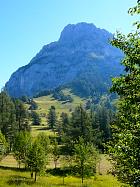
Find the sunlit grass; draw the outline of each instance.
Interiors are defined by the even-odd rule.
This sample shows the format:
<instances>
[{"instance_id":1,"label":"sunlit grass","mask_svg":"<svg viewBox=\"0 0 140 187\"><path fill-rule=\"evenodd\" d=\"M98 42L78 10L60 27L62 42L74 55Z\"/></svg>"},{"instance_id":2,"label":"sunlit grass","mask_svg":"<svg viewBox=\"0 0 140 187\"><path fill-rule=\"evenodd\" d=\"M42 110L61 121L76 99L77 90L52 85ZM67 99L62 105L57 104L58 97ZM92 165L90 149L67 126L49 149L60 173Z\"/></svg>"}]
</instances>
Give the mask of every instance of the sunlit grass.
<instances>
[{"instance_id":1,"label":"sunlit grass","mask_svg":"<svg viewBox=\"0 0 140 187\"><path fill-rule=\"evenodd\" d=\"M64 180L64 184L66 185L63 185L63 177L49 176L38 176L37 178L37 182L35 183L33 179L30 178L30 173L28 172L22 172L20 171L0 169L0 187L5 187L9 186L13 187L17 186L24 187L34 186L32 187L60 187L64 186L71 187L78 187L82 186L81 181L81 179L77 177L66 177ZM102 175L104 176L99 176L93 177L89 179L86 179L85 178L83 187L121 187L121 183L118 182L116 178L110 175Z\"/></svg>"},{"instance_id":2,"label":"sunlit grass","mask_svg":"<svg viewBox=\"0 0 140 187\"><path fill-rule=\"evenodd\" d=\"M48 126L43 126L39 125L41 126L31 126L31 133L32 137L38 137L36 136L40 133L44 133L48 136L53 137L57 135L55 134L54 133L52 130L48 130L47 127Z\"/></svg>"},{"instance_id":3,"label":"sunlit grass","mask_svg":"<svg viewBox=\"0 0 140 187\"><path fill-rule=\"evenodd\" d=\"M38 108L37 112L41 114L42 113L48 114L49 109L51 106L55 106L57 114L59 115L63 112L70 113L70 111L74 110L75 107L81 104L85 104L83 103L87 102L83 99L77 96L72 93L71 93L70 89L64 89L63 91L65 95L71 95L71 96L73 100L71 103L69 102L66 103L62 101L55 100L52 96L53 95L44 96L37 98L34 99L37 104L38 104ZM45 119L42 118L44 124L44 122L46 123Z\"/></svg>"},{"instance_id":4,"label":"sunlit grass","mask_svg":"<svg viewBox=\"0 0 140 187\"><path fill-rule=\"evenodd\" d=\"M4 187L11 186L11 187L16 186L25 187L30 186L37 187L41 186L42 187L56 187L54 186L60 187L64 186L63 183L63 177L57 176L52 176L46 172L46 176L38 176L37 178L37 182L35 183L33 182L35 181L30 178L30 173L28 172L20 172L22 171L16 169L16 167L18 167L17 163L12 154L10 154L2 161L0 163L0 187ZM100 172L99 172L97 167L97 175L88 179L84 179L84 185L82 186L89 187L121 187L121 183L117 181L117 178L111 175L107 175L107 171L110 166L109 160L108 162L107 160L107 156L105 155L101 155L100 168ZM69 177L65 177L64 182L65 186L70 187L80 187L81 185L81 179L77 177L71 176L67 176ZM46 167L52 168L54 167L53 163L50 162L48 166ZM101 173L101 175L98 174Z\"/></svg>"},{"instance_id":5,"label":"sunlit grass","mask_svg":"<svg viewBox=\"0 0 140 187\"><path fill-rule=\"evenodd\" d=\"M18 166L18 164L13 155L14 154L10 154L6 156L1 160L0 165L1 166L15 168L19 167ZM23 167L23 165L20 166Z\"/></svg>"}]
</instances>

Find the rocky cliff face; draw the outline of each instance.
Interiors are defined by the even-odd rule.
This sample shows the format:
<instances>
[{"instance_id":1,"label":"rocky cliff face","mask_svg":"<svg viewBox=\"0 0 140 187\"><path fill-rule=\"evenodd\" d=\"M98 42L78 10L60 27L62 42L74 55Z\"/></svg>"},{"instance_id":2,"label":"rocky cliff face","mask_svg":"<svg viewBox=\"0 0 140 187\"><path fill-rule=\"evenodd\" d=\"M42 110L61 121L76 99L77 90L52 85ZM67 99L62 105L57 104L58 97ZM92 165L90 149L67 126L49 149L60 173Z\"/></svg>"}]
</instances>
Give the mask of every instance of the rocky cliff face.
<instances>
[{"instance_id":1,"label":"rocky cliff face","mask_svg":"<svg viewBox=\"0 0 140 187\"><path fill-rule=\"evenodd\" d=\"M70 25L66 26L62 32L59 40L43 47L39 53L33 58L29 64L25 66L20 68L14 73L12 75L10 79L6 84L5 87L11 96L20 97L24 95L31 96L35 95L41 91L46 90L51 90L63 85L80 80L80 79L85 80L89 79L91 83L94 87L92 91L96 90L96 85L102 88L107 89L111 82L110 77L118 75L122 69L119 64L122 54L119 50L113 47L109 43L109 39L112 38L112 34L103 29L96 28L96 26L92 24L83 23L79 23L75 25Z\"/></svg>"}]
</instances>

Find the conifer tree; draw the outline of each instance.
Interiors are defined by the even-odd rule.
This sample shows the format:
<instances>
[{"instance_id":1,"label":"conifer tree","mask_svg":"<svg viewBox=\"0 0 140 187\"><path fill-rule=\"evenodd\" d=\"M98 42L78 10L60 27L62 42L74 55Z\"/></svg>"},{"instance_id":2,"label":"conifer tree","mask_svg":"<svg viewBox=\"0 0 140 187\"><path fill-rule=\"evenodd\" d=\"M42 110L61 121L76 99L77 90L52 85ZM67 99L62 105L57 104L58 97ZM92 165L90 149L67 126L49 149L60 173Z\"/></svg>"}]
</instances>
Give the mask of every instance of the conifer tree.
<instances>
[{"instance_id":1,"label":"conifer tree","mask_svg":"<svg viewBox=\"0 0 140 187\"><path fill-rule=\"evenodd\" d=\"M1 132L5 135L6 139L9 143L10 147L9 147L11 151L12 144L13 142L13 138L17 128L16 120L15 115L15 108L14 104L11 99L5 91L2 91L0 94L0 128Z\"/></svg>"},{"instance_id":2,"label":"conifer tree","mask_svg":"<svg viewBox=\"0 0 140 187\"><path fill-rule=\"evenodd\" d=\"M40 125L41 124L41 120L40 116L37 112L33 111L31 113L32 120L32 124L35 125Z\"/></svg>"},{"instance_id":3,"label":"conifer tree","mask_svg":"<svg viewBox=\"0 0 140 187\"><path fill-rule=\"evenodd\" d=\"M29 115L27 110L24 105L24 104L21 100L15 99L14 102L15 106L16 120L18 126L18 130L19 132L22 131L30 131L29 120Z\"/></svg>"},{"instance_id":4,"label":"conifer tree","mask_svg":"<svg viewBox=\"0 0 140 187\"><path fill-rule=\"evenodd\" d=\"M82 106L77 106L79 107L76 107L70 119L70 123L69 124L65 130L65 132L63 136L63 140L65 145L65 151L66 149L69 155L70 153L70 155L74 153L74 147L75 143L79 140L79 137L82 137L84 139L85 143L89 142L93 144L94 144L94 139L95 139L94 135L95 135L93 131L92 124L90 117L90 115L84 110Z\"/></svg>"},{"instance_id":5,"label":"conifer tree","mask_svg":"<svg viewBox=\"0 0 140 187\"><path fill-rule=\"evenodd\" d=\"M57 123L57 118L55 108L56 107L52 106L51 107L49 110L48 117L47 115L47 120L49 128L50 128L54 131L55 128Z\"/></svg>"}]
</instances>

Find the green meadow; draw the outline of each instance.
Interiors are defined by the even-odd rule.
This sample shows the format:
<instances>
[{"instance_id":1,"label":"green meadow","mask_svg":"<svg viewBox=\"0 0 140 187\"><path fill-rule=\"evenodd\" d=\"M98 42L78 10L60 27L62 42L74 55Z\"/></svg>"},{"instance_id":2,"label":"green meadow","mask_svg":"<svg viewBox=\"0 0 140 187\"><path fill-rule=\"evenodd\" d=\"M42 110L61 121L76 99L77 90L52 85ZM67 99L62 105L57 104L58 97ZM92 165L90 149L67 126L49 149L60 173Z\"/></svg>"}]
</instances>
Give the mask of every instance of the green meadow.
<instances>
[{"instance_id":1,"label":"green meadow","mask_svg":"<svg viewBox=\"0 0 140 187\"><path fill-rule=\"evenodd\" d=\"M78 177L72 176L68 176L64 178L61 176L54 176L47 172L37 177L37 182L34 182L34 179L31 179L30 174L30 172L26 171L24 171L24 165L21 165L21 169L18 168L18 165L12 153L4 157L0 163L0 187L9 187L7 186L16 187L14 186L27 187L31 186L34 187L65 187L63 186L70 187L82 187L80 186L87 187L120 187L124 184L121 184L117 179L117 178L110 174L108 174L108 170L111 168L111 164L108 160L106 155L100 155L100 161L97 166L97 175L90 178L84 180L84 184L82 186L81 179ZM44 126L32 126L32 136L35 137L41 132L45 132L49 137L50 135L54 136L53 132L50 131L45 129ZM47 166L47 168L52 168L54 167L51 160Z\"/></svg>"}]
</instances>

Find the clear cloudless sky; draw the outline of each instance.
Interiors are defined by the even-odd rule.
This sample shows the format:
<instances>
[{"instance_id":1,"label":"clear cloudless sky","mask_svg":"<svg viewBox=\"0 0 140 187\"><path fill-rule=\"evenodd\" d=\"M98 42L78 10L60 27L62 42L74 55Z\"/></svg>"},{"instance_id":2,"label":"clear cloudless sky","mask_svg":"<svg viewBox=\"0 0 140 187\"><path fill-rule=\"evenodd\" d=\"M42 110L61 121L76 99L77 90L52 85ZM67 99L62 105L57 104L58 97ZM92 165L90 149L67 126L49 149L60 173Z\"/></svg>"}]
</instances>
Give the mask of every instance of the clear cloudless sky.
<instances>
[{"instance_id":1,"label":"clear cloudless sky","mask_svg":"<svg viewBox=\"0 0 140 187\"><path fill-rule=\"evenodd\" d=\"M113 33L117 30L127 33L133 29L131 26L135 19L127 13L128 9L136 4L136 0L0 0L0 89L6 82L10 77L12 73L20 67L29 63L32 58L36 55L43 46L51 42L58 40L61 32L66 25L70 23L73 24L80 22L84 22L93 23L98 27L103 28Z\"/></svg>"}]
</instances>

